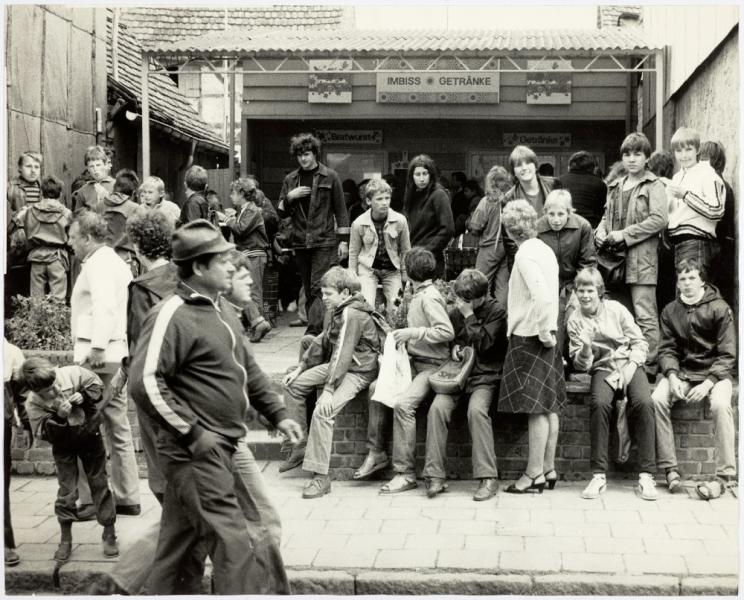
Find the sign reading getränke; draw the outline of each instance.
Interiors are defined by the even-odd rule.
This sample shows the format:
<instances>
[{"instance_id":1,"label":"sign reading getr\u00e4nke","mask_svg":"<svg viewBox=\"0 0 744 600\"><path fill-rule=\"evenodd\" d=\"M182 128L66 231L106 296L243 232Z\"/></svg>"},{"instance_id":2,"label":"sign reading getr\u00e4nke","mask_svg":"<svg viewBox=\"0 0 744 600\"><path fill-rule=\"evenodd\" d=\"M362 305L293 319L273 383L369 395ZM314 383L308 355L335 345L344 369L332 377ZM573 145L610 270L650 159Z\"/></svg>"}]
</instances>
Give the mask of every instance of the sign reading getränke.
<instances>
[{"instance_id":1,"label":"sign reading getr\u00e4nke","mask_svg":"<svg viewBox=\"0 0 744 600\"><path fill-rule=\"evenodd\" d=\"M500 82L499 71L458 71L438 72L416 71L398 71L396 72L377 72L376 99L378 103L415 103L438 104L498 104L500 93L499 88Z\"/></svg>"}]
</instances>

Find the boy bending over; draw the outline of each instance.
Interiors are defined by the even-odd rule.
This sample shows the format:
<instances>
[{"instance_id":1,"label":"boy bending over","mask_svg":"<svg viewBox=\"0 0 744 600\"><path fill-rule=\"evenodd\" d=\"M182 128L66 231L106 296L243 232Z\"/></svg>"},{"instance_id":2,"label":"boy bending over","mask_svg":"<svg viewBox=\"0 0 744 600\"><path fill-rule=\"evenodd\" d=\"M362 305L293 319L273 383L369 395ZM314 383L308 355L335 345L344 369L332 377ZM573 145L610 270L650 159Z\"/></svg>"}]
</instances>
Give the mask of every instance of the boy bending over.
<instances>
[{"instance_id":1,"label":"boy bending over","mask_svg":"<svg viewBox=\"0 0 744 600\"><path fill-rule=\"evenodd\" d=\"M76 365L54 368L45 358L31 357L24 362L20 372L29 392L25 405L34 436L51 442L59 487L54 510L61 527L61 540L53 559L63 564L70 559L72 544L71 526L78 518L75 504L78 497L78 458L82 465L90 487L98 521L103 527L103 554L107 557L118 556L114 524L116 519L114 500L108 485L106 469L106 453L99 429L100 421L96 405L102 398L103 385L100 378L92 372Z\"/></svg>"}]
</instances>

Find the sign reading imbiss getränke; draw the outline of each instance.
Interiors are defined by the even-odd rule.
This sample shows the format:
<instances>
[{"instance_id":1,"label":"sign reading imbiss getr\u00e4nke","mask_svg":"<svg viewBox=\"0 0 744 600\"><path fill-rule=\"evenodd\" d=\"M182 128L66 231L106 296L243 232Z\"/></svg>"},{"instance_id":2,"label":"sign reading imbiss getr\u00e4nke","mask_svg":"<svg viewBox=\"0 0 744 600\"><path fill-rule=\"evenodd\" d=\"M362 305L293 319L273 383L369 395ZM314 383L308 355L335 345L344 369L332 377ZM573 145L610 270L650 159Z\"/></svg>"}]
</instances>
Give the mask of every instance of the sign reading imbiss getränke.
<instances>
[{"instance_id":1,"label":"sign reading imbiss getr\u00e4nke","mask_svg":"<svg viewBox=\"0 0 744 600\"><path fill-rule=\"evenodd\" d=\"M499 102L499 71L463 71L433 72L399 71L397 72L377 72L376 98L378 103L415 103L438 104L494 104Z\"/></svg>"}]
</instances>

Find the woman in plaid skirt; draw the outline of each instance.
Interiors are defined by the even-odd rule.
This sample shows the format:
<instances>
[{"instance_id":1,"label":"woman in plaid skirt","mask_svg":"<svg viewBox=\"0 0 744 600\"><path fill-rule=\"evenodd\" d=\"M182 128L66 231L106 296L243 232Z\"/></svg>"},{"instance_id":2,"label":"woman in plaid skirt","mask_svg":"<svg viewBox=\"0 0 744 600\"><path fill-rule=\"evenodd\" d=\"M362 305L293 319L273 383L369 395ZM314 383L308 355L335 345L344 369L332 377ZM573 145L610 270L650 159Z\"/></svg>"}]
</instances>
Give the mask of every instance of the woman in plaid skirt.
<instances>
[{"instance_id":1,"label":"woman in plaid skirt","mask_svg":"<svg viewBox=\"0 0 744 600\"><path fill-rule=\"evenodd\" d=\"M559 303L559 270L555 255L548 245L537 238L537 212L526 200L513 200L503 208L502 220L506 233L518 246L509 282L507 334L509 341L500 388L499 412L524 413L528 415L529 446L527 467L523 475L505 490L510 493L542 492L546 484L552 489L557 479L554 463L559 425L557 413L566 402L566 395L562 361L556 338Z\"/></svg>"}]
</instances>

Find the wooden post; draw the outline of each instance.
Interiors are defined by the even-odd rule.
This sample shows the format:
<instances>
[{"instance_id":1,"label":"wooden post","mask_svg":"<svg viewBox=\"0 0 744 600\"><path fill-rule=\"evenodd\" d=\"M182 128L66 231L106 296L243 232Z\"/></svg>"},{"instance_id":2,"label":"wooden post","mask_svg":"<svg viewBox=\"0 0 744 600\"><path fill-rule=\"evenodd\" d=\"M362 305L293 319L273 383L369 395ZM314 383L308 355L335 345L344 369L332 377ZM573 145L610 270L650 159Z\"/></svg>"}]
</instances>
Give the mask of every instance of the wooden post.
<instances>
[{"instance_id":1,"label":"wooden post","mask_svg":"<svg viewBox=\"0 0 744 600\"><path fill-rule=\"evenodd\" d=\"M664 56L664 50L660 49L655 51L655 114L655 149L659 151L663 150L664 138L664 118L663 111L664 107L665 81Z\"/></svg>"},{"instance_id":2,"label":"wooden post","mask_svg":"<svg viewBox=\"0 0 744 600\"><path fill-rule=\"evenodd\" d=\"M145 52L142 52L141 59L141 104L142 128L141 132L142 150L142 178L150 177L150 131L149 98L149 59Z\"/></svg>"},{"instance_id":3,"label":"wooden post","mask_svg":"<svg viewBox=\"0 0 744 600\"><path fill-rule=\"evenodd\" d=\"M229 148L229 166L230 182L235 178L235 120L236 116L235 112L236 90L236 76L235 72L237 65L237 60L230 63L229 84L229 125L228 123L229 132L227 137Z\"/></svg>"}]
</instances>

